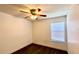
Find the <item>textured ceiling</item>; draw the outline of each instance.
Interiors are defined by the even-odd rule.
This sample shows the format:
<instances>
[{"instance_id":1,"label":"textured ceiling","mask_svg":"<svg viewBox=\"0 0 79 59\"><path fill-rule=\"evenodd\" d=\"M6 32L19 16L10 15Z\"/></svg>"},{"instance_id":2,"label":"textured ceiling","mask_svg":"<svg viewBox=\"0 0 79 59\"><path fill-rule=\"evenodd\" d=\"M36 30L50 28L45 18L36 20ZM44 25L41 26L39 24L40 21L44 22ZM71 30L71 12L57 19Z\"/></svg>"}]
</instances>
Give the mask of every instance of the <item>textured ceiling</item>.
<instances>
[{"instance_id":1,"label":"textured ceiling","mask_svg":"<svg viewBox=\"0 0 79 59\"><path fill-rule=\"evenodd\" d=\"M27 4L23 5L26 6L30 8L40 8L45 12L53 12L59 9L63 9L69 6L70 5L64 4L65 5L59 4L33 4L35 5L31 4Z\"/></svg>"},{"instance_id":2,"label":"textured ceiling","mask_svg":"<svg viewBox=\"0 0 79 59\"><path fill-rule=\"evenodd\" d=\"M46 15L52 14L56 12L62 11L66 11L67 10L69 5L63 4L65 5L61 4L3 4L1 5L0 3L0 12L8 13L8 14L19 17L24 17L28 15L29 14L25 14L18 11L21 10L23 10L28 11L29 9L30 7L30 9L33 8L41 8L44 14L48 14ZM48 19L50 17L49 15Z\"/></svg>"}]
</instances>

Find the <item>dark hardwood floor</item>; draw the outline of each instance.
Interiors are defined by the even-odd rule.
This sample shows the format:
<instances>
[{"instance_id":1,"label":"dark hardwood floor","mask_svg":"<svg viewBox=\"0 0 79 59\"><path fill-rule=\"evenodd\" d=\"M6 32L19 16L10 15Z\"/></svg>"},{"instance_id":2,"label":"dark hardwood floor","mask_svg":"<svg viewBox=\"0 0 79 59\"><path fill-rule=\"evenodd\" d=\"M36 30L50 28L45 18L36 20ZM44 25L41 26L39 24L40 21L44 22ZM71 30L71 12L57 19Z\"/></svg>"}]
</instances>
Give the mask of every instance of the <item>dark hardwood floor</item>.
<instances>
[{"instance_id":1,"label":"dark hardwood floor","mask_svg":"<svg viewBox=\"0 0 79 59\"><path fill-rule=\"evenodd\" d=\"M43 46L35 44L32 44L19 50L11 54L69 54L65 51L56 49Z\"/></svg>"}]
</instances>

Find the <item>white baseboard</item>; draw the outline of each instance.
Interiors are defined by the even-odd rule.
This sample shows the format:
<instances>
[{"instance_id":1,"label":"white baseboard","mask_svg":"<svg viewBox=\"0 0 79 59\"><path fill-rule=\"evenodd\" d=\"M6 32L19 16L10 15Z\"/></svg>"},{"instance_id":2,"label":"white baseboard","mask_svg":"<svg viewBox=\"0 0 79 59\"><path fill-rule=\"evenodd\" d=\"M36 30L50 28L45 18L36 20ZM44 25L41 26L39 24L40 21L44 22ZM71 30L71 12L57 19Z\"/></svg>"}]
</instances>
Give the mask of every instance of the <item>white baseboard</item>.
<instances>
[{"instance_id":1,"label":"white baseboard","mask_svg":"<svg viewBox=\"0 0 79 59\"><path fill-rule=\"evenodd\" d=\"M10 53L11 54L27 46L33 43L30 43L26 45Z\"/></svg>"},{"instance_id":2,"label":"white baseboard","mask_svg":"<svg viewBox=\"0 0 79 59\"><path fill-rule=\"evenodd\" d=\"M56 48L49 46L37 43L33 43L35 44L47 47L56 49L58 48ZM57 50L61 50L65 51L67 50L59 49Z\"/></svg>"}]
</instances>

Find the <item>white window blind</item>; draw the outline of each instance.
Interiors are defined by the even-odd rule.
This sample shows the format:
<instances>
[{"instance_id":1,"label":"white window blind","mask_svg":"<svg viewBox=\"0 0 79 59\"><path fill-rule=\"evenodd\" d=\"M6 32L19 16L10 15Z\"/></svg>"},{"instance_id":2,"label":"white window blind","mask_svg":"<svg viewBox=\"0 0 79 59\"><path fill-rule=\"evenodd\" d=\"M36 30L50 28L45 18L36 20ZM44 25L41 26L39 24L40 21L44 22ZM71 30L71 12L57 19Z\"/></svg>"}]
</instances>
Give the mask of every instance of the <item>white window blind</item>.
<instances>
[{"instance_id":1,"label":"white window blind","mask_svg":"<svg viewBox=\"0 0 79 59\"><path fill-rule=\"evenodd\" d=\"M51 37L52 41L57 41L64 42L65 40L65 22L55 22L57 23L52 23L51 26Z\"/></svg>"}]
</instances>

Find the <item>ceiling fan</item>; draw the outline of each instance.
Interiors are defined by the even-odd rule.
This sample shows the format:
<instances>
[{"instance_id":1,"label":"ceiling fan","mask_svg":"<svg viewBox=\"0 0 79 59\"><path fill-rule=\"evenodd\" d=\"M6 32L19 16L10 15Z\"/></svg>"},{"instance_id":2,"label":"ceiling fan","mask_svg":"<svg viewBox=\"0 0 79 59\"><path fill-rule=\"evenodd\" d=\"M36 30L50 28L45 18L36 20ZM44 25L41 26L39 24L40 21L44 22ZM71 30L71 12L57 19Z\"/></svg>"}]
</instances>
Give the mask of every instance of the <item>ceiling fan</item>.
<instances>
[{"instance_id":1,"label":"ceiling fan","mask_svg":"<svg viewBox=\"0 0 79 59\"><path fill-rule=\"evenodd\" d=\"M36 9L32 8L34 9L29 9L29 12L21 10L20 11L20 12L29 14L31 15L24 17L26 18L30 17L32 19L37 20L39 16L43 17L47 17L48 16L44 14L40 14L41 11L43 11L39 8Z\"/></svg>"}]
</instances>

